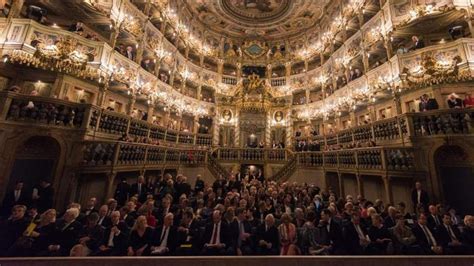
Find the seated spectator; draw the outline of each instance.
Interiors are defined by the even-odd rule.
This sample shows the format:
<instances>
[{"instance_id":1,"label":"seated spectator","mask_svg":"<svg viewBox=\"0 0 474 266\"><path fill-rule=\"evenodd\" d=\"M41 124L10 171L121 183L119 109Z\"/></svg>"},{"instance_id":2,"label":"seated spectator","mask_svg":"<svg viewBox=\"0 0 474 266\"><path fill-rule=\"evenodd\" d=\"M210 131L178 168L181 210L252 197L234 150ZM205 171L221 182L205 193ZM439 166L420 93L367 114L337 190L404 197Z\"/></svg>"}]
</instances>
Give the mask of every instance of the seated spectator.
<instances>
[{"instance_id":1,"label":"seated spectator","mask_svg":"<svg viewBox=\"0 0 474 266\"><path fill-rule=\"evenodd\" d=\"M152 239L153 233L153 229L147 225L147 218L141 214L136 220L131 232L129 240L129 245L127 251L127 256L141 256L149 253L150 246Z\"/></svg>"},{"instance_id":2,"label":"seated spectator","mask_svg":"<svg viewBox=\"0 0 474 266\"><path fill-rule=\"evenodd\" d=\"M272 214L268 214L265 218L264 222L257 230L257 240L256 238L257 246L256 251L258 255L279 255L279 235L278 230L275 226L275 219Z\"/></svg>"},{"instance_id":3,"label":"seated spectator","mask_svg":"<svg viewBox=\"0 0 474 266\"><path fill-rule=\"evenodd\" d=\"M371 216L372 225L369 227L368 234L371 241L372 254L385 255L393 253L393 246L391 236L389 231L384 226L382 222L382 218L379 214L375 214Z\"/></svg>"},{"instance_id":4,"label":"seated spectator","mask_svg":"<svg viewBox=\"0 0 474 266\"><path fill-rule=\"evenodd\" d=\"M98 225L99 215L96 213L91 213L87 218L87 224L82 231L80 235L79 243L87 247L92 254L98 252L99 247L103 241L104 235L104 228L100 225Z\"/></svg>"},{"instance_id":5,"label":"seated spectator","mask_svg":"<svg viewBox=\"0 0 474 266\"><path fill-rule=\"evenodd\" d=\"M95 255L102 256L123 256L127 254L127 250L128 236L129 230L127 224L123 221L120 220L120 211L114 211L111 215L111 224L105 229L104 233L104 237L98 251Z\"/></svg>"},{"instance_id":6,"label":"seated spectator","mask_svg":"<svg viewBox=\"0 0 474 266\"><path fill-rule=\"evenodd\" d=\"M49 254L56 256L65 256L69 254L72 247L78 243L79 237L83 227L80 222L76 220L80 214L80 210L74 207L68 209L63 216L57 223L55 233L56 231L56 235L51 243L48 247Z\"/></svg>"},{"instance_id":7,"label":"seated spectator","mask_svg":"<svg viewBox=\"0 0 474 266\"><path fill-rule=\"evenodd\" d=\"M291 222L291 218L288 213L284 213L281 217L281 223L278 228L280 239L280 255L299 255L299 250L296 245L297 241L297 237L296 226Z\"/></svg>"},{"instance_id":8,"label":"seated spectator","mask_svg":"<svg viewBox=\"0 0 474 266\"><path fill-rule=\"evenodd\" d=\"M151 255L157 256L160 255L169 255L174 254L176 248L177 242L177 230L173 223L174 216L171 212L166 214L164 218L163 225L156 228L153 234L151 244L150 251Z\"/></svg>"},{"instance_id":9,"label":"seated spectator","mask_svg":"<svg viewBox=\"0 0 474 266\"><path fill-rule=\"evenodd\" d=\"M397 254L411 255L415 255L421 253L420 247L416 243L416 238L411 229L406 224L405 218L401 215L399 213L396 217L396 225L389 229L393 235L395 240L395 245L397 250Z\"/></svg>"},{"instance_id":10,"label":"seated spectator","mask_svg":"<svg viewBox=\"0 0 474 266\"><path fill-rule=\"evenodd\" d=\"M6 221L1 224L1 228L0 235L2 240L0 243L0 255L8 255L10 251L9 250L26 229L28 225L28 221L25 217L26 210L26 206L22 205L14 205L11 210L11 215Z\"/></svg>"},{"instance_id":11,"label":"seated spectator","mask_svg":"<svg viewBox=\"0 0 474 266\"><path fill-rule=\"evenodd\" d=\"M206 225L204 232L203 241L204 245L201 254L204 255L230 255L234 254L231 243L232 239L230 239L229 230L228 225L226 221L222 219L221 211L217 210L213 210L211 222Z\"/></svg>"},{"instance_id":12,"label":"seated spectator","mask_svg":"<svg viewBox=\"0 0 474 266\"><path fill-rule=\"evenodd\" d=\"M351 216L351 222L344 227L344 240L346 248L347 253L351 255L359 255L366 254L366 250L369 246L370 240L364 226L361 223L361 218L359 212L353 212Z\"/></svg>"},{"instance_id":13,"label":"seated spectator","mask_svg":"<svg viewBox=\"0 0 474 266\"><path fill-rule=\"evenodd\" d=\"M446 213L443 216L442 222L443 221L442 225L437 227L437 233L439 237L439 241L441 246L442 246L445 253L446 254L458 255L462 255L467 253L467 248L461 241L461 235L457 227L452 226L452 221L450 215Z\"/></svg>"},{"instance_id":14,"label":"seated spectator","mask_svg":"<svg viewBox=\"0 0 474 266\"><path fill-rule=\"evenodd\" d=\"M418 223L413 227L413 232L416 238L416 243L420 248L422 253L427 255L432 254L443 254L443 248L439 245L439 241L436 236L434 231L431 230L427 225L427 218L425 214L421 213L418 218Z\"/></svg>"}]
</instances>

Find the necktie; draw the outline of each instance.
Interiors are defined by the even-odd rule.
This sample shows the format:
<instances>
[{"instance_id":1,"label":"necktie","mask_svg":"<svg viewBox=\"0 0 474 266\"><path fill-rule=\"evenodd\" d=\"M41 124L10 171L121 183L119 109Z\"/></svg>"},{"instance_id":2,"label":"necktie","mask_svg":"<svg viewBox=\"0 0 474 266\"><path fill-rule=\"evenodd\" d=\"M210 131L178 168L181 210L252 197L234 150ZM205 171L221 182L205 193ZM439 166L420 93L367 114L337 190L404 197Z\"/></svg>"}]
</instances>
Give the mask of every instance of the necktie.
<instances>
[{"instance_id":1,"label":"necktie","mask_svg":"<svg viewBox=\"0 0 474 266\"><path fill-rule=\"evenodd\" d=\"M440 222L437 215L434 215L434 217L436 225L440 225Z\"/></svg>"},{"instance_id":2,"label":"necktie","mask_svg":"<svg viewBox=\"0 0 474 266\"><path fill-rule=\"evenodd\" d=\"M450 235L450 237L452 241L457 241L457 238L452 229L451 226L447 226L448 231Z\"/></svg>"},{"instance_id":3,"label":"necktie","mask_svg":"<svg viewBox=\"0 0 474 266\"><path fill-rule=\"evenodd\" d=\"M138 187L138 193L140 196L141 192L141 185L139 182Z\"/></svg>"},{"instance_id":4,"label":"necktie","mask_svg":"<svg viewBox=\"0 0 474 266\"><path fill-rule=\"evenodd\" d=\"M430 231L425 226L421 226L422 230L423 230L428 241L428 244L431 246L436 246L436 241L433 237Z\"/></svg>"},{"instance_id":5,"label":"necktie","mask_svg":"<svg viewBox=\"0 0 474 266\"><path fill-rule=\"evenodd\" d=\"M160 238L160 245L162 243L164 238L166 234L166 230L169 229L165 226L164 225L162 232L162 234Z\"/></svg>"},{"instance_id":6,"label":"necktie","mask_svg":"<svg viewBox=\"0 0 474 266\"><path fill-rule=\"evenodd\" d=\"M20 197L20 190L15 190L15 201L18 201Z\"/></svg>"},{"instance_id":7,"label":"necktie","mask_svg":"<svg viewBox=\"0 0 474 266\"><path fill-rule=\"evenodd\" d=\"M360 239L366 239L359 225L357 225L359 224L355 225L356 230L358 233Z\"/></svg>"},{"instance_id":8,"label":"necktie","mask_svg":"<svg viewBox=\"0 0 474 266\"><path fill-rule=\"evenodd\" d=\"M214 224L213 236L212 239L211 244L216 244L217 240L217 224Z\"/></svg>"}]
</instances>

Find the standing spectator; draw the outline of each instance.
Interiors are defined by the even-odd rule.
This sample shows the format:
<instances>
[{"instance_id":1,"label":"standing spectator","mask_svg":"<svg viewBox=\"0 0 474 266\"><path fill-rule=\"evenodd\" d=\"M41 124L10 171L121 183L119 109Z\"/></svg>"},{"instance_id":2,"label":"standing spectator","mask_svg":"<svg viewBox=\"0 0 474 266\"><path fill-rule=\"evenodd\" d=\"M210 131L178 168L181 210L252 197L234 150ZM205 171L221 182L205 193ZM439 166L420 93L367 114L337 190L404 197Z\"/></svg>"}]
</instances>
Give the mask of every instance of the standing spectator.
<instances>
[{"instance_id":1,"label":"standing spectator","mask_svg":"<svg viewBox=\"0 0 474 266\"><path fill-rule=\"evenodd\" d=\"M474 107L474 97L472 97L472 93L473 95L472 91L470 94L466 94L465 98L463 102L464 106L467 108Z\"/></svg>"},{"instance_id":2,"label":"standing spectator","mask_svg":"<svg viewBox=\"0 0 474 266\"><path fill-rule=\"evenodd\" d=\"M428 194L423 188L422 190L422 186L421 182L415 182L415 187L412 191L411 196L415 214L417 211L418 206L422 206L425 210L426 211L428 210L429 198Z\"/></svg>"},{"instance_id":3,"label":"standing spectator","mask_svg":"<svg viewBox=\"0 0 474 266\"><path fill-rule=\"evenodd\" d=\"M30 201L28 194L25 189L24 186L24 182L20 180L16 182L15 187L13 190L7 193L3 201L2 210L2 214L7 215L11 211L13 206L17 205L21 205L28 206Z\"/></svg>"},{"instance_id":4,"label":"standing spectator","mask_svg":"<svg viewBox=\"0 0 474 266\"><path fill-rule=\"evenodd\" d=\"M421 112L429 111L431 110L435 110L439 109L439 106L435 98L428 98L430 97L426 94L424 94L420 97L419 110Z\"/></svg>"},{"instance_id":5,"label":"standing spectator","mask_svg":"<svg viewBox=\"0 0 474 266\"><path fill-rule=\"evenodd\" d=\"M450 109L457 108L463 108L463 101L454 93L453 93L449 95L447 100L448 106Z\"/></svg>"},{"instance_id":6,"label":"standing spectator","mask_svg":"<svg viewBox=\"0 0 474 266\"><path fill-rule=\"evenodd\" d=\"M121 177L121 182L117 184L116 190L115 191L115 195L114 197L117 201L119 206L124 206L130 196L130 186L127 182L127 179L123 177L122 179Z\"/></svg>"}]
</instances>

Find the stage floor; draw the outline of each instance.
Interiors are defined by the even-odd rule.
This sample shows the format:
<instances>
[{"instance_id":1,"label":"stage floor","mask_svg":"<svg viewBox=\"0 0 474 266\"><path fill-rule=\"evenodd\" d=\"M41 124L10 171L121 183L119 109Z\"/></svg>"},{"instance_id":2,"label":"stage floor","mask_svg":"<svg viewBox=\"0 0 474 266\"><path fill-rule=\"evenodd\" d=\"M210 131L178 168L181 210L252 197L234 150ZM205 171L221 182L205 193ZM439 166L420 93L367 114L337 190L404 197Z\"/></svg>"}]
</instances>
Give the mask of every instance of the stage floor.
<instances>
[{"instance_id":1,"label":"stage floor","mask_svg":"<svg viewBox=\"0 0 474 266\"><path fill-rule=\"evenodd\" d=\"M20 265L43 266L81 266L85 265L90 266L128 266L132 265L149 266L163 265L170 266L278 266L282 265L301 266L312 266L320 264L326 266L341 266L345 265L352 266L377 266L381 265L396 266L406 265L427 266L441 265L474 266L474 256L287 256L283 257L277 256L248 256L246 257L96 257L74 258L65 257L31 258L0 258L0 266Z\"/></svg>"}]
</instances>

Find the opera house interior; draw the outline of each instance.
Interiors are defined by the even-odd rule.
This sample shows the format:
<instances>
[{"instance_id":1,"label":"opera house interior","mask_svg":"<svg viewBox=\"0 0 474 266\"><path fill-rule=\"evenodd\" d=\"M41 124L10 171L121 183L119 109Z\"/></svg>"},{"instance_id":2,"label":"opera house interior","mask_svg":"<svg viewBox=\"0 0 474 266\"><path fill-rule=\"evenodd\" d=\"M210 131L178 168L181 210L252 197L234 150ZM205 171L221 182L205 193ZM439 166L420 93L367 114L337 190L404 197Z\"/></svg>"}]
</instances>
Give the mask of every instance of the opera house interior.
<instances>
[{"instance_id":1,"label":"opera house interior","mask_svg":"<svg viewBox=\"0 0 474 266\"><path fill-rule=\"evenodd\" d=\"M404 265L417 260L420 266L447 263L473 263L474 245L474 0L67 0L0 0L0 265L82 265L86 263L118 265L164 263L171 265L228 263L234 265L257 263L272 265L276 263L350 265Z\"/></svg>"}]
</instances>

